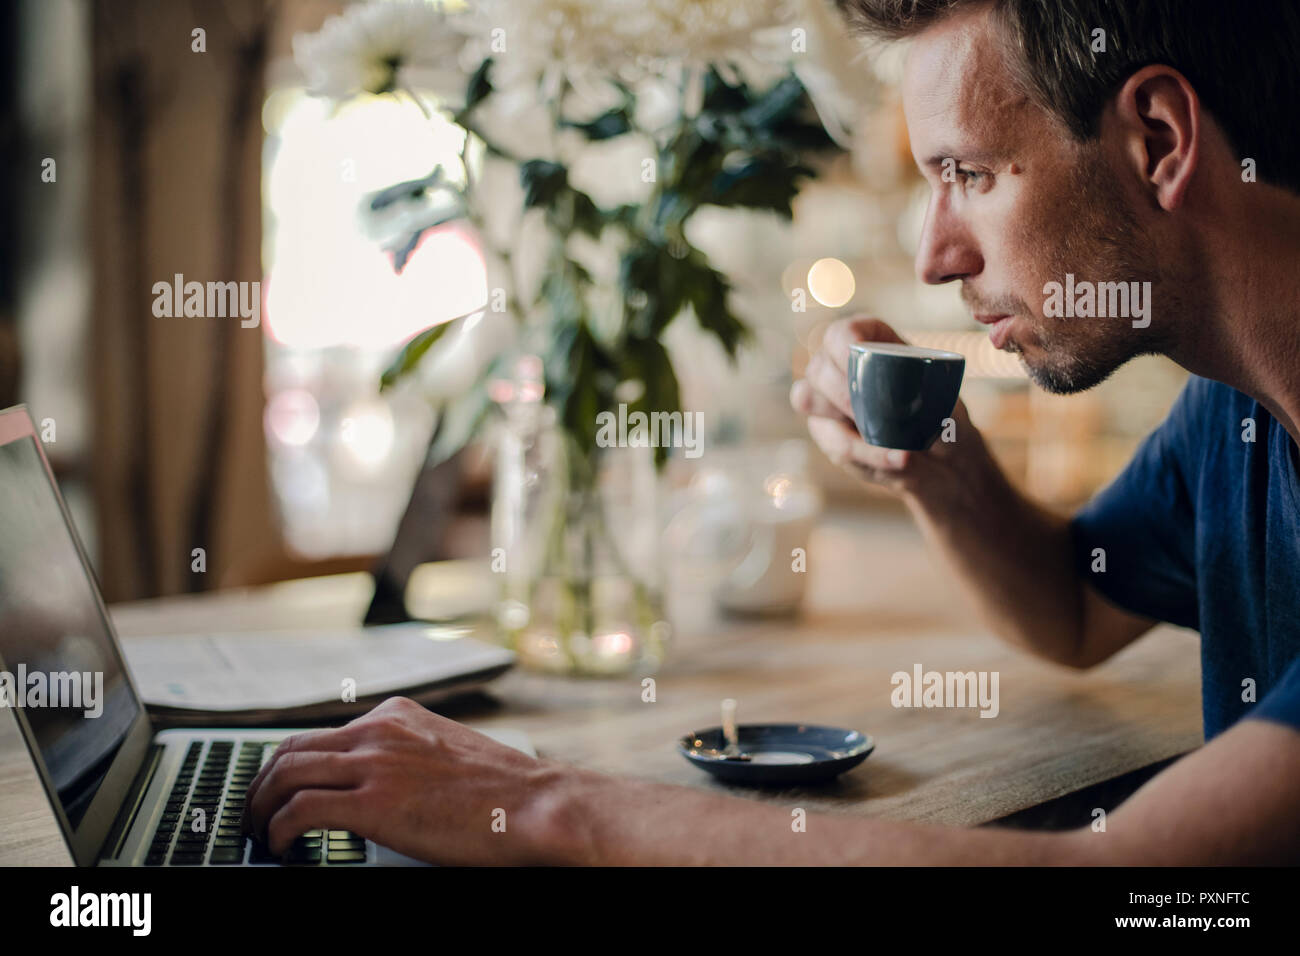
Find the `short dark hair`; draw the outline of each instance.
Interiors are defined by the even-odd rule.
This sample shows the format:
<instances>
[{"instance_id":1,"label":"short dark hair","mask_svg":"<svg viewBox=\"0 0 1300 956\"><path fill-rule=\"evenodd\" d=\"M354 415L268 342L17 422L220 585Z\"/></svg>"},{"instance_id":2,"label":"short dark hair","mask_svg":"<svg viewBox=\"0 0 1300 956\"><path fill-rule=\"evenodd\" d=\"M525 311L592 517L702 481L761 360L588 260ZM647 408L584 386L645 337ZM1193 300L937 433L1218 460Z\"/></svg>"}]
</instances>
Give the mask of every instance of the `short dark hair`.
<instances>
[{"instance_id":1,"label":"short dark hair","mask_svg":"<svg viewBox=\"0 0 1300 956\"><path fill-rule=\"evenodd\" d=\"M1255 159L1258 178L1300 193L1300 136L1293 127L1300 119L1300 4L1293 0L1009 0L835 0L851 24L869 35L894 40L913 36L952 14L987 4L1018 62L1021 83L1034 100L1061 120L1080 140L1095 138L1102 109L1127 78L1146 65L1165 64L1185 75L1240 157ZM1105 30L1106 53L1092 53L1093 30Z\"/></svg>"}]
</instances>

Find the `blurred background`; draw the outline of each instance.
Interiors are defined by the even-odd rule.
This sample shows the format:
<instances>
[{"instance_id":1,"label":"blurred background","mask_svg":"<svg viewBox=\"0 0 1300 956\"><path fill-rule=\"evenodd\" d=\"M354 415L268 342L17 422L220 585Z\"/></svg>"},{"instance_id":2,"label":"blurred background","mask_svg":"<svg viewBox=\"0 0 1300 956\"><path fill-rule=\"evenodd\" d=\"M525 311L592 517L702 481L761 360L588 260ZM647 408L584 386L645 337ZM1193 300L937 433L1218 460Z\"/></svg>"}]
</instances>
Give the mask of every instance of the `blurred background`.
<instances>
[{"instance_id":1,"label":"blurred background","mask_svg":"<svg viewBox=\"0 0 1300 956\"><path fill-rule=\"evenodd\" d=\"M38 424L53 424L45 447L111 602L372 568L392 544L438 418L427 401L411 390L379 394L379 375L403 344L422 329L482 306L488 286L486 259L473 231L457 224L426 234L399 275L354 214L363 196L455 160L464 132L391 95L362 95L340 110L306 92L290 43L347 5L315 0L12 0L0 8L0 163L0 408L24 401ZM758 211L707 209L694 219L691 238L734 283L734 308L756 331L736 364L694 323L676 322L666 335L687 409L703 411L711 456L672 459L662 480L672 492L658 521L672 552L710 520L721 472L783 495L767 478L795 473L832 508L893 516L899 507L824 462L788 404L788 390L831 320L857 311L883 317L914 343L961 351L969 359L962 396L1014 480L1047 505L1068 510L1116 475L1138 442L1167 412L1184 374L1165 359L1140 358L1091 393L1059 398L1029 387L1014 358L994 351L961 306L957 286L931 288L916 281L911 264L929 192L912 165L896 87L900 63L893 55L853 54L869 85L848 151L798 194L791 223ZM439 514L425 558L487 558L493 442L480 439L436 479ZM152 286L179 273L190 279L260 278L264 309L259 329L224 320L155 318ZM206 51L192 50L194 27L205 30ZM598 190L602 163L593 162L585 175ZM806 290L806 312L790 308L797 290ZM194 571L195 548L205 550L205 571Z\"/></svg>"}]
</instances>

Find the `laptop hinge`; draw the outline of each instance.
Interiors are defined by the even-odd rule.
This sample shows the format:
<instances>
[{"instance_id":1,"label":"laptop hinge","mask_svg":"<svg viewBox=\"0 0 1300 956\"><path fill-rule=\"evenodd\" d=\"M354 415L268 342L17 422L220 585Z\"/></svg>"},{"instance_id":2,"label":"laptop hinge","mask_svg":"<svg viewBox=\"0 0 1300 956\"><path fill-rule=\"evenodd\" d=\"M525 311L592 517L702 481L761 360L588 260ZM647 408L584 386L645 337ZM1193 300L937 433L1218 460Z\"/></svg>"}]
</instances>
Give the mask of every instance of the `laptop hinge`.
<instances>
[{"instance_id":1,"label":"laptop hinge","mask_svg":"<svg viewBox=\"0 0 1300 956\"><path fill-rule=\"evenodd\" d=\"M150 748L128 792L117 817L105 841L101 858L116 859L120 856L123 846L141 806L145 794L160 763L165 747L154 742Z\"/></svg>"}]
</instances>

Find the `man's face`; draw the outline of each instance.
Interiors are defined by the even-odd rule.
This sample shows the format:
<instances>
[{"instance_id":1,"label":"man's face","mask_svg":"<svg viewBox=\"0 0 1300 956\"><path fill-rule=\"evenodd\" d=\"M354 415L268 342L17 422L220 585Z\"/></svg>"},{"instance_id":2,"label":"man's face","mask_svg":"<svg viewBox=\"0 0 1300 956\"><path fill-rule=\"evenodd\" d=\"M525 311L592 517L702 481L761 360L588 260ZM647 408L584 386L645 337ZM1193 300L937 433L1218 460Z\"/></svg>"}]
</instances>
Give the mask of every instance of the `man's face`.
<instances>
[{"instance_id":1,"label":"man's face","mask_svg":"<svg viewBox=\"0 0 1300 956\"><path fill-rule=\"evenodd\" d=\"M1018 92L987 10L951 16L918 36L910 52L903 82L904 107L914 158L933 189L915 267L920 278L930 284L961 280L963 299L979 322L990 324L993 345L1020 354L1032 379L1047 390L1066 394L1092 387L1133 356L1161 348L1149 329L1135 329L1129 316L1095 318L1045 316L1047 282L1066 283L1067 272L1078 282L1149 282L1153 299L1163 295L1149 244L1138 223L1137 192L1120 187L1103 142L1079 143L1059 120Z\"/></svg>"}]
</instances>

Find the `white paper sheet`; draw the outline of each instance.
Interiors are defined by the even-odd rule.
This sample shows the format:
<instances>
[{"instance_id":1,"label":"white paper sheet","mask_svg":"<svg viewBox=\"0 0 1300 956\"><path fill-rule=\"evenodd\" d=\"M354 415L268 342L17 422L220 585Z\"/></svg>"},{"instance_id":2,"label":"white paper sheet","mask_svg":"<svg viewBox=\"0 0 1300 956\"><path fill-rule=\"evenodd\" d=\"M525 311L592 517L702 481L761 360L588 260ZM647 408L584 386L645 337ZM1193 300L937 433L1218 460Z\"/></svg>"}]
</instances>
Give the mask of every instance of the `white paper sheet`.
<instances>
[{"instance_id":1,"label":"white paper sheet","mask_svg":"<svg viewBox=\"0 0 1300 956\"><path fill-rule=\"evenodd\" d=\"M121 642L141 696L147 704L196 710L227 711L292 708L344 701L349 679L355 700L374 694L391 694L508 663L515 657L505 649L467 637L465 628L404 624L362 629L208 633L168 636L122 637Z\"/></svg>"}]
</instances>

